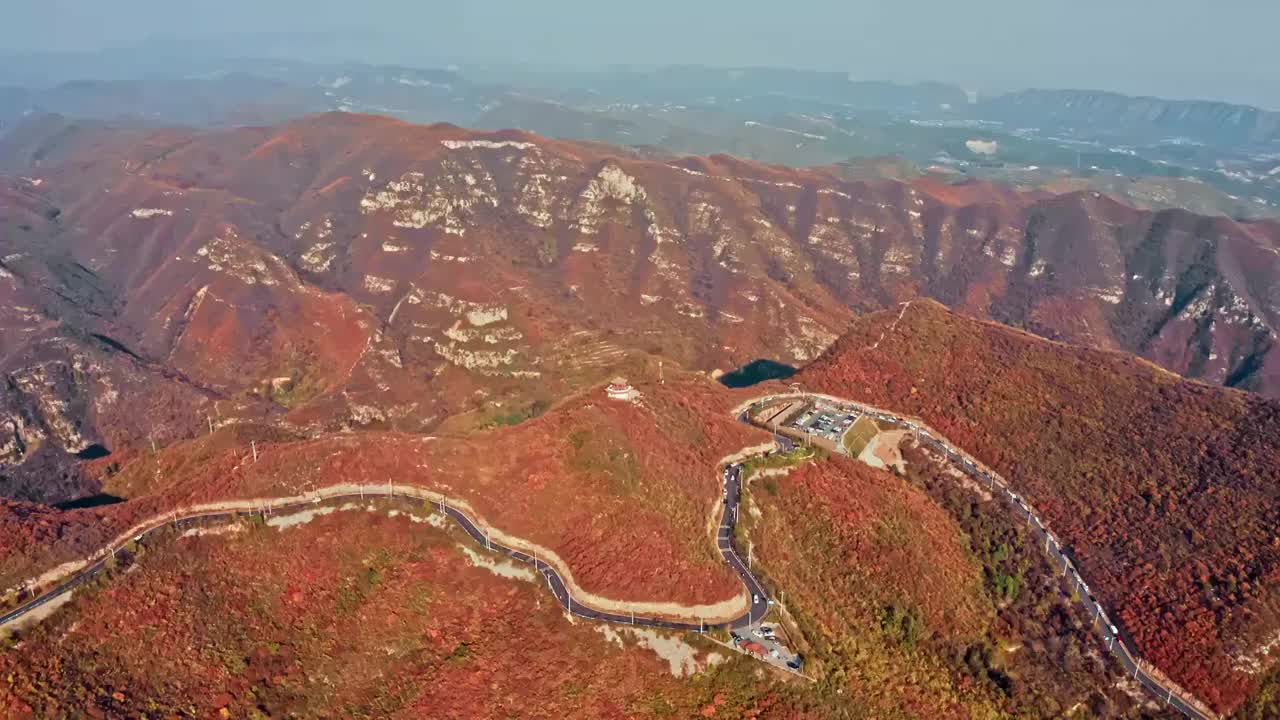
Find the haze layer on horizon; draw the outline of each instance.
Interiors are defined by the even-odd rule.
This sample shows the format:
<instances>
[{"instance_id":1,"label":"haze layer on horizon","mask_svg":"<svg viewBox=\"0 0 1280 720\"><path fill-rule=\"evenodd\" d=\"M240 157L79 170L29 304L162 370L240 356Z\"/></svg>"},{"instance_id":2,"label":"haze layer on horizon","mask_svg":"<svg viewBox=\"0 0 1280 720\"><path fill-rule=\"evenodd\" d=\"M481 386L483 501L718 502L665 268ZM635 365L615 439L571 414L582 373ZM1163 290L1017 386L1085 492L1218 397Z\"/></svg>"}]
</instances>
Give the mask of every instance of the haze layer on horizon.
<instances>
[{"instance_id":1,"label":"haze layer on horizon","mask_svg":"<svg viewBox=\"0 0 1280 720\"><path fill-rule=\"evenodd\" d=\"M1167 0L1159 4L1089 0L1038 2L1011 0L886 2L882 0L811 0L783 3L754 0L658 0L629 4L579 0L452 2L401 0L221 0L215 3L175 3L168 0L117 0L111 3L50 0L8 6L0 50L78 52L139 45L156 38L200 37L209 44L245 52L271 44L252 38L314 34L325 39L288 46L299 60L346 60L413 65L465 62L533 63L589 70L617 64L644 65L770 66L845 71L854 79L903 81L936 80L987 93L1029 87L1098 89L1164 97L1224 100L1280 109L1280 64L1271 48L1271 36L1280 23L1280 3L1262 0L1209 3L1198 0Z\"/></svg>"}]
</instances>

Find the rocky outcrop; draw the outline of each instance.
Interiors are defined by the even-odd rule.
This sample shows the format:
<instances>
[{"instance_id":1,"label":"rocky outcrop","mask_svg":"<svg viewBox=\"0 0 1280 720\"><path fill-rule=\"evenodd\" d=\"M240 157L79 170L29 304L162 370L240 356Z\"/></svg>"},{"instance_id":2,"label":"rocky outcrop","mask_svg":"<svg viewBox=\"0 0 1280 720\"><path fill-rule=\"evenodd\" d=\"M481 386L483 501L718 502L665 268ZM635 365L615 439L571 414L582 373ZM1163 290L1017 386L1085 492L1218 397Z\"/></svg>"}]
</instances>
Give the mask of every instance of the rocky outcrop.
<instances>
[{"instance_id":1,"label":"rocky outcrop","mask_svg":"<svg viewBox=\"0 0 1280 720\"><path fill-rule=\"evenodd\" d=\"M388 424L415 432L504 396L525 404L530 393L557 395L613 375L610 365L649 353L690 368L738 367L761 357L796 366L819 356L857 314L922 296L1055 339L1138 353L1173 371L1206 381L1280 396L1280 358L1273 350L1280 319L1280 224L1238 222L1177 211L1142 212L1087 191L1055 196L982 183L951 185L932 179L847 181L822 170L788 170L724 157L648 160L602 146L551 140L517 132L476 133L449 126L417 126L383 118L332 113L273 128L151 132L95 127L73 133L27 128L0 141L0 160L28 178L0 203L15 219L0 257L0 331L24 346L52 331L97 365L97 348L143 379L159 372L160 386L192 388L207 400L182 409L189 424L237 422L283 412L291 423L315 429ZM102 403L80 377L80 402L49 396L37 425L55 427L68 448L100 440L90 410ZM118 437L135 447L151 435L133 412ZM6 371L28 379L34 356L11 355ZM591 348L563 340L591 337Z\"/></svg>"}]
</instances>

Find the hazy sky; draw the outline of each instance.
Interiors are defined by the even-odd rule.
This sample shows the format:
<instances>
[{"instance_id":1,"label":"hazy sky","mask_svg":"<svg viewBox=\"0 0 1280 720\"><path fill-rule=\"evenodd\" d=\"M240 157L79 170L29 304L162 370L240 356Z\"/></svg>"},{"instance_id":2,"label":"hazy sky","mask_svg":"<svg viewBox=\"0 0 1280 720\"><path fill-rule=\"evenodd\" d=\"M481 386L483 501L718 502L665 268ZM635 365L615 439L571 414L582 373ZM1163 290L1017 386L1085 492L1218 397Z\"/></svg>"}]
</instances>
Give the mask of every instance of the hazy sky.
<instances>
[{"instance_id":1,"label":"hazy sky","mask_svg":"<svg viewBox=\"0 0 1280 720\"><path fill-rule=\"evenodd\" d=\"M1176 97L1208 97L1280 107L1280 49L1274 39L1280 24L1280 0L809 0L452 0L446 3L421 0L6 0L0 48L11 50L79 50L130 45L152 37L257 33L350 31L352 40L323 48L358 60L420 62L434 58L531 61L586 66L614 63L653 64L764 65L842 70L859 78L900 80L937 79L973 89L1011 89L1028 86L1097 88ZM369 41L372 32L396 38L383 44Z\"/></svg>"}]
</instances>

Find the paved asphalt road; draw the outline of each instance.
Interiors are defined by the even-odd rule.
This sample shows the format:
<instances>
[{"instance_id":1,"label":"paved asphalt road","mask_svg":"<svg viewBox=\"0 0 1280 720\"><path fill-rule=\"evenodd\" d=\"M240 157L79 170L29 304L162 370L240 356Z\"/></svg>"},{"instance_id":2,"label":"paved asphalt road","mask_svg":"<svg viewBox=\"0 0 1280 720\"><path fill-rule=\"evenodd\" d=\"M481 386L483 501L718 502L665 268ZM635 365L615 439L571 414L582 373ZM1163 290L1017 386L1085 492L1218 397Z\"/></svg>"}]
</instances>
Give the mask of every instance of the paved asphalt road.
<instances>
[{"instance_id":1,"label":"paved asphalt road","mask_svg":"<svg viewBox=\"0 0 1280 720\"><path fill-rule=\"evenodd\" d=\"M727 623L710 624L681 622L644 616L598 611L573 601L562 579L552 566L523 552L490 541L471 519L457 509L446 505L442 508L445 514L454 520L481 546L518 562L535 565L535 569L544 577L554 597L571 615L588 619L631 625L686 631L703 631L714 628L735 628L749 626L762 620L768 609L768 599L758 580L747 570L735 551L732 540L732 531L740 497L741 469L735 465L725 471L726 504L723 508L718 545L722 555L739 576L753 598L753 603L746 614ZM727 528L728 540L724 539Z\"/></svg>"},{"instance_id":2,"label":"paved asphalt road","mask_svg":"<svg viewBox=\"0 0 1280 720\"><path fill-rule=\"evenodd\" d=\"M596 620L637 626L699 632L714 628L739 628L751 626L761 621L768 611L769 601L765 590L744 564L735 549L734 530L741 493L741 468L735 464L724 471L725 497L717 540L718 547L725 560L740 578L753 601L747 613L726 623L688 623L653 617L598 611L573 601L561 577L552 566L525 553L491 541L471 519L458 509L447 505L439 505L441 511L460 525L465 532L481 546L518 562L535 565L535 569L545 578L554 597L573 616ZM16 619L69 592L96 576L106 567L107 561L102 559L80 571L49 591L16 609L0 616L0 625ZM197 523L220 522L260 515L259 511L243 511L206 513L179 517L144 532L135 539L141 540L168 526L182 527ZM384 491L367 488L362 494L351 494L328 497L328 501L350 500L375 495L394 496L394 488ZM313 506L315 502L300 502L287 505L273 506L271 512L276 513L297 511Z\"/></svg>"},{"instance_id":3,"label":"paved asphalt road","mask_svg":"<svg viewBox=\"0 0 1280 720\"><path fill-rule=\"evenodd\" d=\"M952 464L976 482L985 486L998 498L1003 498L1017 514L1023 517L1052 560L1071 583L1084 607L1093 618L1106 646L1128 673L1161 701L1196 720L1211 720L1208 716L1190 705L1169 688L1143 670L1131 649L1132 637L1114 625L1081 576L1067 552L1026 501L1015 493L998 475L982 468L970 458L916 422L885 413L850 401L841 401L843 405L883 421L915 432L920 442L948 458ZM748 423L758 407L777 398L767 398L755 403L738 417Z\"/></svg>"},{"instance_id":4,"label":"paved asphalt road","mask_svg":"<svg viewBox=\"0 0 1280 720\"><path fill-rule=\"evenodd\" d=\"M532 564L545 579L554 597L573 616L606 622L683 631L703 631L713 628L735 629L754 626L764 619L770 603L763 587L742 561L735 546L734 531L741 498L741 466L732 464L724 470L724 500L717 538L717 546L723 557L743 583L752 600L748 613L726 623L710 624L680 622L658 618L598 611L574 602L562 579L553 567L524 553L490 541L473 521L458 509L443 504L440 509L480 545L519 562ZM1211 720L1142 669L1130 648L1131 638L1114 626L1081 577L1059 542L1025 502L998 477L980 467L953 447L912 421L886 414L850 401L843 401L844 405L879 419L915 431L923 443L948 457L955 466L1011 504L1015 512L1023 514L1050 556L1063 570L1077 590L1084 606L1094 617L1104 641L1123 667L1144 687L1172 707L1197 720ZM21 617L93 578L107 566L104 558L78 572L50 591L1 616L0 625ZM179 527L198 522L217 522L258 515L258 510L199 514L174 519L143 533L136 539L141 539L169 525ZM374 495L394 495L394 488L384 492L366 489L364 493L328 497L329 501L354 499ZM273 508L271 512L288 512L312 506L312 502L301 502ZM748 424L754 408L776 398L764 398L738 417Z\"/></svg>"}]
</instances>

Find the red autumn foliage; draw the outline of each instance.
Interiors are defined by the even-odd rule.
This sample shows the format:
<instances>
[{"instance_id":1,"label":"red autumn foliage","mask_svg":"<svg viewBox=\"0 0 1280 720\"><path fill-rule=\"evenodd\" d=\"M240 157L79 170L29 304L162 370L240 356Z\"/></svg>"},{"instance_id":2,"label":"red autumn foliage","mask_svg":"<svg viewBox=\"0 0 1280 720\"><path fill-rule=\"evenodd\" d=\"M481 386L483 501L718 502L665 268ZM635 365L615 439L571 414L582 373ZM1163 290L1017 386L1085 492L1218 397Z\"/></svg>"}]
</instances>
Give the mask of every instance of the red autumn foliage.
<instances>
[{"instance_id":1,"label":"red autumn foliage","mask_svg":"<svg viewBox=\"0 0 1280 720\"><path fill-rule=\"evenodd\" d=\"M262 527L219 537L168 538L144 552L126 578L92 587L58 615L24 635L21 650L0 653L0 718L83 717L219 717L298 717L585 718L688 717L712 703L733 717L752 717L772 704L781 683L752 677L757 665L735 656L712 672L681 680L672 676L667 662L630 640L611 642L592 624L570 622L537 583L509 580L468 562L457 543L470 542L409 519L356 510L336 513L285 531ZM705 645L696 656L703 663L715 646Z\"/></svg>"},{"instance_id":2,"label":"red autumn foliage","mask_svg":"<svg viewBox=\"0 0 1280 720\"><path fill-rule=\"evenodd\" d=\"M798 378L806 388L847 396L920 418L1003 474L1032 503L1067 545L1096 593L1132 637L1142 655L1204 701L1225 712L1234 709L1257 687L1258 679L1235 668L1233 657L1280 628L1280 545L1275 538L1280 519L1280 403L1181 379L1133 357L1051 343L1004 327L959 316L932 302L915 302L896 324L897 311L868 316Z\"/></svg>"},{"instance_id":3,"label":"red autumn foliage","mask_svg":"<svg viewBox=\"0 0 1280 720\"><path fill-rule=\"evenodd\" d=\"M17 581L97 549L129 524L175 507L248 498L299 495L315 488L341 484L414 485L467 501L482 519L501 531L552 549L566 562L581 588L610 599L705 604L728 601L742 593L742 586L715 549L709 526L722 491L715 464L723 457L765 439L762 433L735 421L728 409L746 393L729 391L708 380L687 379L679 383L642 385L642 404L610 401L599 388L579 394L543 415L520 424L467 436L434 438L370 432L302 440L276 430L235 428L138 457L108 481L107 488L137 499L71 516L84 519L37 544L24 543L31 531L17 517L10 533L0 524L0 539L16 549L1 568L0 580ZM246 445L256 436L259 459L253 463ZM109 523L102 528L91 527L94 517Z\"/></svg>"}]
</instances>

